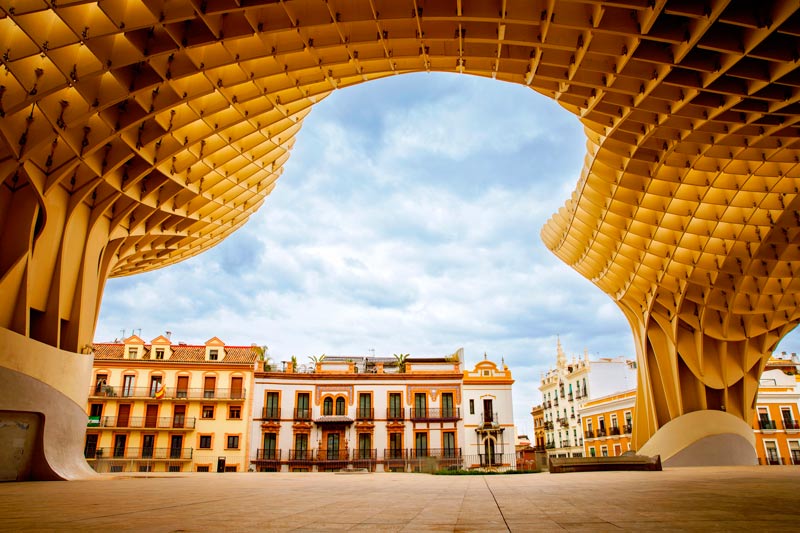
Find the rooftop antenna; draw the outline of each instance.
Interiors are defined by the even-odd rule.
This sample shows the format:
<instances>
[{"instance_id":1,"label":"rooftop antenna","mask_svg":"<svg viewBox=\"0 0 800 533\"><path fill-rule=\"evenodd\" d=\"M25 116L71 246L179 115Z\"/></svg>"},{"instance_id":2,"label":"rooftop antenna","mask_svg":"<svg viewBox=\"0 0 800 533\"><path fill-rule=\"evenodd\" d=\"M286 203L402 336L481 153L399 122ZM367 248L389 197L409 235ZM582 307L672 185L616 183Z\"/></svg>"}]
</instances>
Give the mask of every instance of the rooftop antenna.
<instances>
[{"instance_id":1,"label":"rooftop antenna","mask_svg":"<svg viewBox=\"0 0 800 533\"><path fill-rule=\"evenodd\" d=\"M126 330L124 329L122 329L121 332L122 339L125 339L125 334Z\"/></svg>"},{"instance_id":2,"label":"rooftop antenna","mask_svg":"<svg viewBox=\"0 0 800 533\"><path fill-rule=\"evenodd\" d=\"M371 354L374 359L375 355L375 349L373 348L371 348L367 350L371 353Z\"/></svg>"},{"instance_id":3,"label":"rooftop antenna","mask_svg":"<svg viewBox=\"0 0 800 533\"><path fill-rule=\"evenodd\" d=\"M170 331L165 331L166 337L170 340L171 340L171 336L172 332Z\"/></svg>"}]
</instances>

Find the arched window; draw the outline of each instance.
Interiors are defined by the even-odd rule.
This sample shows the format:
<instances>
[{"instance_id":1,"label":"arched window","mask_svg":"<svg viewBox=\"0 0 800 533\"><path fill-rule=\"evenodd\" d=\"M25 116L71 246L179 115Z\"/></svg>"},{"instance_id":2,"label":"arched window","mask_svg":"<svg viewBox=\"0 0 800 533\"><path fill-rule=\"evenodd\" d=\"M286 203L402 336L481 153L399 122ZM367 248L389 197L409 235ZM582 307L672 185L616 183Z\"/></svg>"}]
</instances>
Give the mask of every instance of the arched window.
<instances>
[{"instance_id":1,"label":"arched window","mask_svg":"<svg viewBox=\"0 0 800 533\"><path fill-rule=\"evenodd\" d=\"M345 399L342 397L340 397L336 399L336 415L344 415L345 413Z\"/></svg>"},{"instance_id":2,"label":"arched window","mask_svg":"<svg viewBox=\"0 0 800 533\"><path fill-rule=\"evenodd\" d=\"M333 413L333 402L332 398L328 397L324 399L323 404L323 415L332 415Z\"/></svg>"}]
</instances>

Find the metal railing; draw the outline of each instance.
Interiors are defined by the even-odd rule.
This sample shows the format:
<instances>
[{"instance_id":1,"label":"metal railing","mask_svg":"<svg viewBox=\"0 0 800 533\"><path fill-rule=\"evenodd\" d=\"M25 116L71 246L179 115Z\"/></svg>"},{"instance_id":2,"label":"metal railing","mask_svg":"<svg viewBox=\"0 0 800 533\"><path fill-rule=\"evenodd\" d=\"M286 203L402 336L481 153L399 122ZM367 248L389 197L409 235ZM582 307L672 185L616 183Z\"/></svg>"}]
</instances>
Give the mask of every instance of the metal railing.
<instances>
[{"instance_id":1,"label":"metal railing","mask_svg":"<svg viewBox=\"0 0 800 533\"><path fill-rule=\"evenodd\" d=\"M783 419L783 423L784 429L791 430L800 430L800 421L791 419Z\"/></svg>"},{"instance_id":2,"label":"metal railing","mask_svg":"<svg viewBox=\"0 0 800 533\"><path fill-rule=\"evenodd\" d=\"M461 456L461 448L445 448L441 449L423 448L412 448L407 450L409 459L413 459L426 457L443 458L456 458Z\"/></svg>"},{"instance_id":3,"label":"metal railing","mask_svg":"<svg viewBox=\"0 0 800 533\"><path fill-rule=\"evenodd\" d=\"M586 430L584 433L586 439L590 439L595 437L595 434L593 430Z\"/></svg>"},{"instance_id":4,"label":"metal railing","mask_svg":"<svg viewBox=\"0 0 800 533\"><path fill-rule=\"evenodd\" d=\"M90 459L132 459L155 460L173 460L178 459L185 460L192 459L193 452L193 448L151 447L134 448L128 447L86 447L84 451L85 458Z\"/></svg>"},{"instance_id":5,"label":"metal railing","mask_svg":"<svg viewBox=\"0 0 800 533\"><path fill-rule=\"evenodd\" d=\"M608 429L609 436L610 435L620 435L620 428L617 426L613 426Z\"/></svg>"},{"instance_id":6,"label":"metal railing","mask_svg":"<svg viewBox=\"0 0 800 533\"><path fill-rule=\"evenodd\" d=\"M211 399L242 400L246 398L246 389L216 388L212 389L200 388L186 388L166 387L160 399L174 399L178 400L189 399ZM154 387L132 387L112 386L107 385L100 387L90 387L89 397L109 397L132 398L156 398L158 389Z\"/></svg>"},{"instance_id":7,"label":"metal railing","mask_svg":"<svg viewBox=\"0 0 800 533\"><path fill-rule=\"evenodd\" d=\"M281 460L281 449L257 449L256 461L277 461Z\"/></svg>"},{"instance_id":8,"label":"metal railing","mask_svg":"<svg viewBox=\"0 0 800 533\"><path fill-rule=\"evenodd\" d=\"M293 415L294 420L311 420L311 409L307 408L295 408Z\"/></svg>"},{"instance_id":9,"label":"metal railing","mask_svg":"<svg viewBox=\"0 0 800 533\"><path fill-rule=\"evenodd\" d=\"M261 419L266 420L281 420L281 409L278 407L262 407Z\"/></svg>"},{"instance_id":10,"label":"metal railing","mask_svg":"<svg viewBox=\"0 0 800 533\"><path fill-rule=\"evenodd\" d=\"M360 407L356 409L356 420L374 420L374 408L362 408Z\"/></svg>"},{"instance_id":11,"label":"metal railing","mask_svg":"<svg viewBox=\"0 0 800 533\"><path fill-rule=\"evenodd\" d=\"M497 453L493 454L478 454L478 456L481 467L500 466L506 464L511 464L515 458L515 454L510 454Z\"/></svg>"},{"instance_id":12,"label":"metal railing","mask_svg":"<svg viewBox=\"0 0 800 533\"><path fill-rule=\"evenodd\" d=\"M545 421L544 424L544 429L548 430L552 430L553 428L553 422L551 421Z\"/></svg>"},{"instance_id":13,"label":"metal railing","mask_svg":"<svg viewBox=\"0 0 800 533\"><path fill-rule=\"evenodd\" d=\"M766 419L759 419L759 425L760 429L765 430L776 430L776 423L774 420Z\"/></svg>"},{"instance_id":14,"label":"metal railing","mask_svg":"<svg viewBox=\"0 0 800 533\"><path fill-rule=\"evenodd\" d=\"M456 407L451 408L446 408L442 409L438 408L423 408L419 409L415 408L411 409L411 421L428 420L457 420L461 418L460 413L460 408Z\"/></svg>"},{"instance_id":15,"label":"metal railing","mask_svg":"<svg viewBox=\"0 0 800 533\"><path fill-rule=\"evenodd\" d=\"M622 426L623 430L623 433L627 434L631 434L632 432L632 424L626 424Z\"/></svg>"},{"instance_id":16,"label":"metal railing","mask_svg":"<svg viewBox=\"0 0 800 533\"><path fill-rule=\"evenodd\" d=\"M386 411L386 416L387 420L405 420L405 408L389 407Z\"/></svg>"},{"instance_id":17,"label":"metal railing","mask_svg":"<svg viewBox=\"0 0 800 533\"><path fill-rule=\"evenodd\" d=\"M573 401L574 400L573 393L569 393L567 397L569 401Z\"/></svg>"},{"instance_id":18,"label":"metal railing","mask_svg":"<svg viewBox=\"0 0 800 533\"><path fill-rule=\"evenodd\" d=\"M288 461L311 461L314 456L314 450L310 449L289 449L288 452Z\"/></svg>"},{"instance_id":19,"label":"metal railing","mask_svg":"<svg viewBox=\"0 0 800 533\"><path fill-rule=\"evenodd\" d=\"M137 429L141 428L150 429L195 429L196 417L177 416L173 417L130 417L106 416L100 418L99 423L92 427L121 428L126 428Z\"/></svg>"},{"instance_id":20,"label":"metal railing","mask_svg":"<svg viewBox=\"0 0 800 533\"><path fill-rule=\"evenodd\" d=\"M481 416L481 420L485 423L499 422L499 417L497 412L482 412L480 416Z\"/></svg>"},{"instance_id":21,"label":"metal railing","mask_svg":"<svg viewBox=\"0 0 800 533\"><path fill-rule=\"evenodd\" d=\"M601 437L605 437L607 434L606 429L604 428L598 428L596 431L596 437L600 438Z\"/></svg>"}]
</instances>

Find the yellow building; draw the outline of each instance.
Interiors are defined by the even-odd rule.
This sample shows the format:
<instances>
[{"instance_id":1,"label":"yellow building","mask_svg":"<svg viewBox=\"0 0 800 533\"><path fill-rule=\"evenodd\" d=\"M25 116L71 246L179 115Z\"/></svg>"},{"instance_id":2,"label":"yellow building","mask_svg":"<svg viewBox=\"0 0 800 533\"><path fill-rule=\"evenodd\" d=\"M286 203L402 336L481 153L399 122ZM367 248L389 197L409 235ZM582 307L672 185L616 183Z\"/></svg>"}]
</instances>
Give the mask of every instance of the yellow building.
<instances>
[{"instance_id":1,"label":"yellow building","mask_svg":"<svg viewBox=\"0 0 800 533\"><path fill-rule=\"evenodd\" d=\"M533 446L538 451L545 451L546 434L544 412L544 405L537 405L532 408L531 414L533 419L534 431L534 439Z\"/></svg>"},{"instance_id":2,"label":"yellow building","mask_svg":"<svg viewBox=\"0 0 800 533\"><path fill-rule=\"evenodd\" d=\"M580 411L580 416L584 437L585 454L590 457L601 456L619 456L631 449L632 420L635 412L634 407L636 392L635 388L586 402Z\"/></svg>"},{"instance_id":3,"label":"yellow building","mask_svg":"<svg viewBox=\"0 0 800 533\"><path fill-rule=\"evenodd\" d=\"M215 336L203 345L172 344L168 337L160 336L147 344L135 334L119 343L98 343L93 345L95 359L89 393L88 407L89 421L83 453L95 470L103 472L141 471L234 471L246 469L249 450L248 427L252 402L247 392L252 390L255 364L260 352L253 346L227 346Z\"/></svg>"}]
</instances>

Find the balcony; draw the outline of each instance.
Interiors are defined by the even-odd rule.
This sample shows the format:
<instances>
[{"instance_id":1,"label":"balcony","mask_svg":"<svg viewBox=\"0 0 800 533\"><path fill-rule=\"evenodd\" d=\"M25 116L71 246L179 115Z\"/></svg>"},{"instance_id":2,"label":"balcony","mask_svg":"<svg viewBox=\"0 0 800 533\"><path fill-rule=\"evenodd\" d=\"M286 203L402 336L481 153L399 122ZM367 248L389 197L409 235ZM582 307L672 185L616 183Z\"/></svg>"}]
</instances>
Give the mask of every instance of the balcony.
<instances>
[{"instance_id":1,"label":"balcony","mask_svg":"<svg viewBox=\"0 0 800 533\"><path fill-rule=\"evenodd\" d=\"M461 458L461 448L432 449L430 448L413 448L407 450L407 457L410 459L415 459L431 457L436 458Z\"/></svg>"},{"instance_id":2,"label":"balcony","mask_svg":"<svg viewBox=\"0 0 800 533\"><path fill-rule=\"evenodd\" d=\"M321 449L317 451L316 461L321 462L331 461L338 462L344 462L348 461L349 457L349 450L345 448L341 449Z\"/></svg>"},{"instance_id":3,"label":"balcony","mask_svg":"<svg viewBox=\"0 0 800 533\"><path fill-rule=\"evenodd\" d=\"M394 461L405 460L407 456L407 450L400 448L393 448L389 449L384 449L384 460L390 461Z\"/></svg>"},{"instance_id":4,"label":"balcony","mask_svg":"<svg viewBox=\"0 0 800 533\"><path fill-rule=\"evenodd\" d=\"M569 427L569 420L565 418L561 418L563 419L559 419L560 425L564 428Z\"/></svg>"},{"instance_id":5,"label":"balcony","mask_svg":"<svg viewBox=\"0 0 800 533\"><path fill-rule=\"evenodd\" d=\"M415 422L424 421L454 421L460 419L460 408L454 407L452 408L446 408L442 409L434 408L411 409L411 420Z\"/></svg>"},{"instance_id":6,"label":"balcony","mask_svg":"<svg viewBox=\"0 0 800 533\"><path fill-rule=\"evenodd\" d=\"M386 417L388 421L392 421L403 420L405 419L405 409L400 407L389 407L386 411Z\"/></svg>"},{"instance_id":7,"label":"balcony","mask_svg":"<svg viewBox=\"0 0 800 533\"><path fill-rule=\"evenodd\" d=\"M544 402L544 406L547 408L551 408L552 407L552 403L549 399L548 401Z\"/></svg>"},{"instance_id":8,"label":"balcony","mask_svg":"<svg viewBox=\"0 0 800 533\"><path fill-rule=\"evenodd\" d=\"M545 446L546 449L554 449L555 447L555 443L553 442L547 442Z\"/></svg>"},{"instance_id":9,"label":"balcony","mask_svg":"<svg viewBox=\"0 0 800 533\"><path fill-rule=\"evenodd\" d=\"M569 393L568 396L568 401L572 401L574 400L573 395L573 393Z\"/></svg>"},{"instance_id":10,"label":"balcony","mask_svg":"<svg viewBox=\"0 0 800 533\"><path fill-rule=\"evenodd\" d=\"M296 421L311 421L311 410L307 408L294 408L293 419Z\"/></svg>"},{"instance_id":11,"label":"balcony","mask_svg":"<svg viewBox=\"0 0 800 533\"><path fill-rule=\"evenodd\" d=\"M598 428L596 432L596 436L597 438L606 437L607 435L607 433L605 428Z\"/></svg>"},{"instance_id":12,"label":"balcony","mask_svg":"<svg viewBox=\"0 0 800 533\"><path fill-rule=\"evenodd\" d=\"M776 430L776 423L774 420L766 419L759 419L759 426L761 430L774 431Z\"/></svg>"},{"instance_id":13,"label":"balcony","mask_svg":"<svg viewBox=\"0 0 800 533\"><path fill-rule=\"evenodd\" d=\"M281 449L257 449L256 461L280 461L281 457Z\"/></svg>"},{"instance_id":14,"label":"balcony","mask_svg":"<svg viewBox=\"0 0 800 533\"><path fill-rule=\"evenodd\" d=\"M87 447L84 451L85 459L124 459L147 460L192 460L193 448L161 448L149 447L137 448L107 447L97 448Z\"/></svg>"},{"instance_id":15,"label":"balcony","mask_svg":"<svg viewBox=\"0 0 800 533\"><path fill-rule=\"evenodd\" d=\"M609 435L620 435L620 428L617 426L611 426L608 431Z\"/></svg>"},{"instance_id":16,"label":"balcony","mask_svg":"<svg viewBox=\"0 0 800 533\"><path fill-rule=\"evenodd\" d=\"M595 437L594 431L592 430L586 430L584 433L586 439L591 439Z\"/></svg>"},{"instance_id":17,"label":"balcony","mask_svg":"<svg viewBox=\"0 0 800 533\"><path fill-rule=\"evenodd\" d=\"M554 407L558 407L559 405L559 403L557 399L554 399L553 401L553 405Z\"/></svg>"},{"instance_id":18,"label":"balcony","mask_svg":"<svg viewBox=\"0 0 800 533\"><path fill-rule=\"evenodd\" d=\"M790 431L800 431L800 421L791 419L783 419L783 426L785 430Z\"/></svg>"},{"instance_id":19,"label":"balcony","mask_svg":"<svg viewBox=\"0 0 800 533\"><path fill-rule=\"evenodd\" d=\"M179 416L173 417L125 417L107 416L105 417L99 417L99 422L95 424L90 423L90 427L118 428L139 429L195 429L196 418Z\"/></svg>"},{"instance_id":20,"label":"balcony","mask_svg":"<svg viewBox=\"0 0 800 533\"><path fill-rule=\"evenodd\" d=\"M315 454L315 450L305 449L290 449L288 455L288 461L311 461Z\"/></svg>"},{"instance_id":21,"label":"balcony","mask_svg":"<svg viewBox=\"0 0 800 533\"><path fill-rule=\"evenodd\" d=\"M356 420L374 420L374 408L356 408Z\"/></svg>"},{"instance_id":22,"label":"balcony","mask_svg":"<svg viewBox=\"0 0 800 533\"><path fill-rule=\"evenodd\" d=\"M632 424L626 424L622 426L623 430L623 433L627 434L631 434L632 432Z\"/></svg>"},{"instance_id":23,"label":"balcony","mask_svg":"<svg viewBox=\"0 0 800 533\"><path fill-rule=\"evenodd\" d=\"M189 399L222 400L246 400L246 389L217 388L213 389L197 388L191 388L179 389L175 387L165 387L164 394L160 399L165 400L184 400ZM156 387L120 387L107 385L100 387L90 387L89 397L93 398L129 398L133 399L144 398L156 398Z\"/></svg>"},{"instance_id":24,"label":"balcony","mask_svg":"<svg viewBox=\"0 0 800 533\"><path fill-rule=\"evenodd\" d=\"M791 453L791 460L793 465L800 465L800 451L796 450L792 450Z\"/></svg>"},{"instance_id":25,"label":"balcony","mask_svg":"<svg viewBox=\"0 0 800 533\"><path fill-rule=\"evenodd\" d=\"M547 430L552 430L553 428L553 422L551 421L545 421L544 424L544 429Z\"/></svg>"},{"instance_id":26,"label":"balcony","mask_svg":"<svg viewBox=\"0 0 800 533\"><path fill-rule=\"evenodd\" d=\"M360 461L377 461L377 449L372 449L360 448L352 450L351 460L357 463Z\"/></svg>"},{"instance_id":27,"label":"balcony","mask_svg":"<svg viewBox=\"0 0 800 533\"><path fill-rule=\"evenodd\" d=\"M281 418L281 409L277 407L262 407L261 420L272 421L279 421Z\"/></svg>"}]
</instances>

